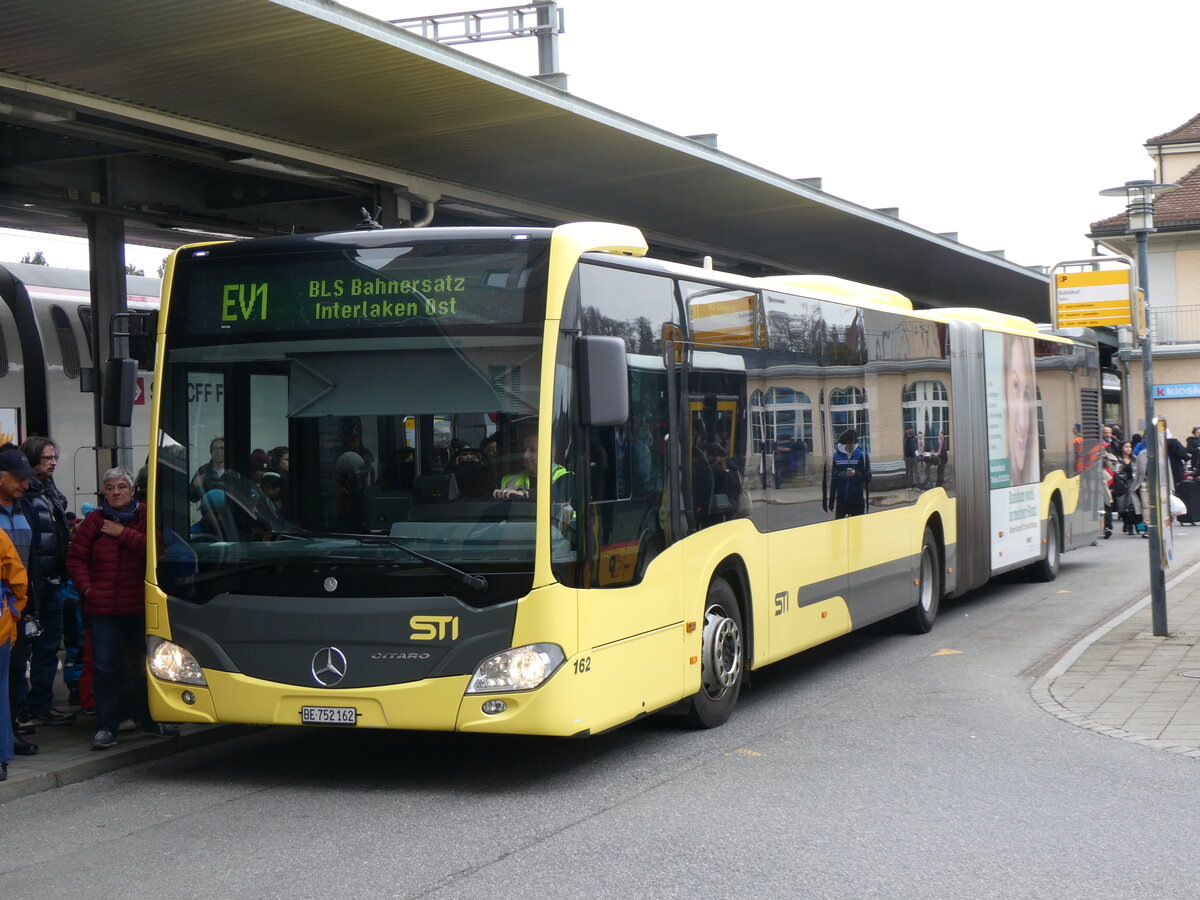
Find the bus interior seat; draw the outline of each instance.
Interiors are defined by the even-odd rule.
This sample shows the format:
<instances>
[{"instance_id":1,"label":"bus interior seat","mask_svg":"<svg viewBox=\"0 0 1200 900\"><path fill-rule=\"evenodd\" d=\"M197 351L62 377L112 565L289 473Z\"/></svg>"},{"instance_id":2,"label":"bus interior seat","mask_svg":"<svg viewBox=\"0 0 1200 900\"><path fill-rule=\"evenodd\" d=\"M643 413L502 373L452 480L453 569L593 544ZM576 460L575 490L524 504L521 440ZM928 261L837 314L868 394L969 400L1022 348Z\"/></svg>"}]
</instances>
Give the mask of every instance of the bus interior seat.
<instances>
[{"instance_id":1,"label":"bus interior seat","mask_svg":"<svg viewBox=\"0 0 1200 900\"><path fill-rule=\"evenodd\" d=\"M491 499L496 486L495 479L492 469L480 463L465 463L456 466L452 472L453 485L452 492L458 501L467 500L480 500Z\"/></svg>"},{"instance_id":2,"label":"bus interior seat","mask_svg":"<svg viewBox=\"0 0 1200 900\"><path fill-rule=\"evenodd\" d=\"M412 494L408 491L390 491L385 493L376 492L364 498L366 526L368 530L387 530L394 522L405 521L413 505Z\"/></svg>"},{"instance_id":3,"label":"bus interior seat","mask_svg":"<svg viewBox=\"0 0 1200 900\"><path fill-rule=\"evenodd\" d=\"M415 503L423 505L446 502L451 499L450 480L449 475L424 475L415 478L413 486L413 499Z\"/></svg>"}]
</instances>

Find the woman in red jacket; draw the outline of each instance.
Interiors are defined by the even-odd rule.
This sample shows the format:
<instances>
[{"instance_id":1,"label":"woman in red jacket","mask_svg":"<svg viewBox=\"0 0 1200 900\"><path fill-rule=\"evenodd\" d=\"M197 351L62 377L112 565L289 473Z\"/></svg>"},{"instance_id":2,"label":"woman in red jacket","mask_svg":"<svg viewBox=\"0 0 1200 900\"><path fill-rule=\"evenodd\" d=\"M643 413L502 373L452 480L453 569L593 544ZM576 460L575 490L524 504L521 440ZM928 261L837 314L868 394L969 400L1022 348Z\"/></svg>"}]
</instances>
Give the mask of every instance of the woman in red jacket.
<instances>
[{"instance_id":1,"label":"woman in red jacket","mask_svg":"<svg viewBox=\"0 0 1200 900\"><path fill-rule=\"evenodd\" d=\"M67 568L82 599L91 630L95 696L98 728L92 742L92 750L105 750L115 745L121 716L120 699L122 674L126 665L130 665L143 733L170 738L180 734L176 727L153 722L146 701L144 591L146 548L146 508L134 499L135 480L125 469L113 468L104 474L104 502L85 517L69 547Z\"/></svg>"}]
</instances>

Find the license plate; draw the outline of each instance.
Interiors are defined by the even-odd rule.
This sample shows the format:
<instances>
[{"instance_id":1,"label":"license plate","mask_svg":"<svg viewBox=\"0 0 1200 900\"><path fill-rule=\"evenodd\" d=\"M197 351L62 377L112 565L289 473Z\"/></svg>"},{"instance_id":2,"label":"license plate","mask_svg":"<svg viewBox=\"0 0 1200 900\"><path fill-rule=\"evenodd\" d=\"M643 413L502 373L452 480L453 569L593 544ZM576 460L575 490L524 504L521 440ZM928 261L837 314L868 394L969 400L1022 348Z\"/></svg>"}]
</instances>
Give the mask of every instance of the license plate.
<instances>
[{"instance_id":1,"label":"license plate","mask_svg":"<svg viewBox=\"0 0 1200 900\"><path fill-rule=\"evenodd\" d=\"M301 706L301 724L328 725L345 725L352 726L356 725L358 713L355 707Z\"/></svg>"}]
</instances>

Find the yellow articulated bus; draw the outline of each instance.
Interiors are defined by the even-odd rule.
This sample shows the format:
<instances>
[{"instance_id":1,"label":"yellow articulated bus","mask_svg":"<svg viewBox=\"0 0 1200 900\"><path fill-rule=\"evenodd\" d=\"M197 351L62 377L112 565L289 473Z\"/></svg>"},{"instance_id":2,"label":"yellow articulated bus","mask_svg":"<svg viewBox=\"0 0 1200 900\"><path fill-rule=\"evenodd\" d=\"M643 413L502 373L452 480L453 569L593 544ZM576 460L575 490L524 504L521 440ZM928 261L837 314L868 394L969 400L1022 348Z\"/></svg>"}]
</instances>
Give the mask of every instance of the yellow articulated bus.
<instances>
[{"instance_id":1,"label":"yellow articulated bus","mask_svg":"<svg viewBox=\"0 0 1200 900\"><path fill-rule=\"evenodd\" d=\"M919 634L932 626L940 604L1011 568L1054 579L1062 551L1092 541L1100 526L1099 472L1088 449L1099 442L1098 352L1086 333L1050 333L1025 320L979 310L915 311L900 294L826 277L750 279L646 258L644 237L628 226L581 222L550 229L489 228L384 230L189 246L173 254L164 283L152 417L147 619L151 711L161 721L323 725L579 736L602 732L653 712L677 708L707 728L727 721L750 671L886 617Z\"/></svg>"}]
</instances>

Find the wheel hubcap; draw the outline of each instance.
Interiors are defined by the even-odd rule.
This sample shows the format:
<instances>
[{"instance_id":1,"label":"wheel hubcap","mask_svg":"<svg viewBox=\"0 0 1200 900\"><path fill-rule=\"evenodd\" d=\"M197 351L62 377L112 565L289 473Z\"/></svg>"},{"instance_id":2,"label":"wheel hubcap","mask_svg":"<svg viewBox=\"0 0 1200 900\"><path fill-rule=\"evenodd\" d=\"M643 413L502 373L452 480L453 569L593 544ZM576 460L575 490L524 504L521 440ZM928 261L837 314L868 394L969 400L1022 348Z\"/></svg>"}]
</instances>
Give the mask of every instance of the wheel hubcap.
<instances>
[{"instance_id":1,"label":"wheel hubcap","mask_svg":"<svg viewBox=\"0 0 1200 900\"><path fill-rule=\"evenodd\" d=\"M704 690L711 699L718 699L739 680L742 664L742 641L740 631L735 621L727 616L721 607L715 606L706 611L703 635L703 656L702 677Z\"/></svg>"},{"instance_id":2,"label":"wheel hubcap","mask_svg":"<svg viewBox=\"0 0 1200 900\"><path fill-rule=\"evenodd\" d=\"M933 601L934 590L933 585L933 561L931 553L927 547L922 555L920 578L920 595L919 599L921 608L927 612L931 610Z\"/></svg>"}]
</instances>

